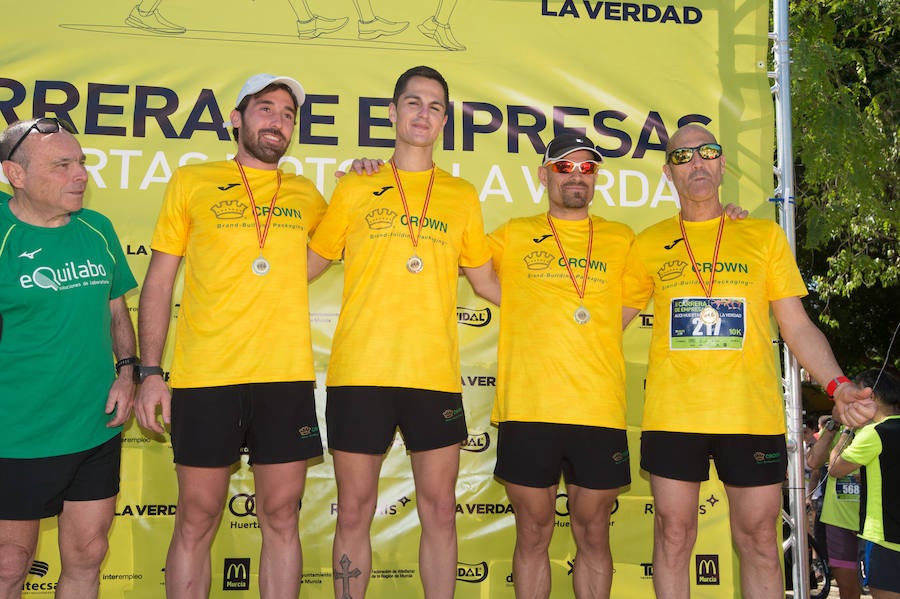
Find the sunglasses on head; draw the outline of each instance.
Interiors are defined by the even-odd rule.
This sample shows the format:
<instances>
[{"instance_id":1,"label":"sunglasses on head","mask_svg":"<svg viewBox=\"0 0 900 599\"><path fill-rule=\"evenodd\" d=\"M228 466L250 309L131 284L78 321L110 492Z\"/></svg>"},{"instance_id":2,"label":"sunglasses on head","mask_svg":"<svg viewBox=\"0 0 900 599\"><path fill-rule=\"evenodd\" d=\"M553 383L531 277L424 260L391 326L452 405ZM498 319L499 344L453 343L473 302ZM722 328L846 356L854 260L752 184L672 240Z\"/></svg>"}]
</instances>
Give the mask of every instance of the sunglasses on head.
<instances>
[{"instance_id":1,"label":"sunglasses on head","mask_svg":"<svg viewBox=\"0 0 900 599\"><path fill-rule=\"evenodd\" d=\"M74 127L66 121L51 117L44 117L38 119L28 128L25 131L12 147L5 160L9 160L31 132L36 131L42 134L50 134L59 132L62 129L72 134L76 133Z\"/></svg>"},{"instance_id":2,"label":"sunglasses on head","mask_svg":"<svg viewBox=\"0 0 900 599\"><path fill-rule=\"evenodd\" d=\"M545 163L554 173L567 174L571 173L577 169L581 174L588 175L596 173L600 166L599 162L591 160L576 162L568 160L556 160Z\"/></svg>"},{"instance_id":3,"label":"sunglasses on head","mask_svg":"<svg viewBox=\"0 0 900 599\"><path fill-rule=\"evenodd\" d=\"M673 165L678 165L685 164L691 161L695 152L698 152L701 158L705 160L711 160L719 158L722 154L722 146L716 143L708 143L693 147L685 147L677 148L668 153L666 161Z\"/></svg>"}]
</instances>

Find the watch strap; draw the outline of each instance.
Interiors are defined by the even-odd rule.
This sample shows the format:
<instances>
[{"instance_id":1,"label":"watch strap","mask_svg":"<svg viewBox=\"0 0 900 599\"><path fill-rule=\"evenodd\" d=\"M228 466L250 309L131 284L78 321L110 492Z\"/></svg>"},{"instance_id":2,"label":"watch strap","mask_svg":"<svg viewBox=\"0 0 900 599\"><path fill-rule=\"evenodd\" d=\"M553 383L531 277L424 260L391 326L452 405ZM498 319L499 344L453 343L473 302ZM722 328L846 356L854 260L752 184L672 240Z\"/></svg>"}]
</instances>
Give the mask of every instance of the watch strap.
<instances>
[{"instance_id":1,"label":"watch strap","mask_svg":"<svg viewBox=\"0 0 900 599\"><path fill-rule=\"evenodd\" d=\"M130 357L123 358L119 360L115 363L115 369L118 376L122 367L129 365L135 365L139 364L140 360L137 356L128 356Z\"/></svg>"},{"instance_id":2,"label":"watch strap","mask_svg":"<svg viewBox=\"0 0 900 599\"><path fill-rule=\"evenodd\" d=\"M839 376L829 381L825 388L825 391L828 397L833 399L837 388L842 384L851 382L850 379L845 376Z\"/></svg>"}]
</instances>

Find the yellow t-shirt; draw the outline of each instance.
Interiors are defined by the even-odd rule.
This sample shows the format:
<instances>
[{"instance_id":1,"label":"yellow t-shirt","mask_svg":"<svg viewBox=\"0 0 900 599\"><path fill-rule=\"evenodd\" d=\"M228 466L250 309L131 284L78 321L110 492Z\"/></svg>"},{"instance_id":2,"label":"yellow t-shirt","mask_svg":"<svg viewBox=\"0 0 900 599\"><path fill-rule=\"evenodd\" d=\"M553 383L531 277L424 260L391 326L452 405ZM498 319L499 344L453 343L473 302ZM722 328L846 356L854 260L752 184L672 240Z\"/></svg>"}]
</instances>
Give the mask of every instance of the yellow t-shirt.
<instances>
[{"instance_id":1,"label":"yellow t-shirt","mask_svg":"<svg viewBox=\"0 0 900 599\"><path fill-rule=\"evenodd\" d=\"M642 429L663 431L736 434L781 434L785 432L782 389L776 367L778 351L770 318L770 302L791 296L803 297L807 292L783 231L772 221L753 219L733 221L726 217L712 293L712 305L719 315L719 323L707 323L700 310L708 304L702 288L691 266L676 216L650 227L638 235L635 245L646 299L653 298L654 313ZM703 280L708 287L719 221L718 217L708 221L683 223ZM631 306L641 308L644 302Z\"/></svg>"},{"instance_id":2,"label":"yellow t-shirt","mask_svg":"<svg viewBox=\"0 0 900 599\"><path fill-rule=\"evenodd\" d=\"M184 257L184 290L177 318L171 381L173 387L206 387L258 382L314 380L307 286L306 244L327 206L312 182L301 176L283 174L262 255L272 265L267 275L260 276L251 271L251 263L260 256L259 242L249 199L234 161L220 161L177 168L169 183L151 244L153 250ZM244 168L258 211L260 229L264 230L271 200L276 190L276 171Z\"/></svg>"},{"instance_id":3,"label":"yellow t-shirt","mask_svg":"<svg viewBox=\"0 0 900 599\"><path fill-rule=\"evenodd\" d=\"M625 370L622 349L622 308L626 285L622 282L635 234L625 225L593 216L593 239L588 278L583 303L571 279L545 214L511 220L489 236L495 267L499 274L502 288L498 358L497 392L491 418L494 423L505 421L542 422L625 428ZM589 235L588 220L570 221L553 218L553 223L579 289L584 283ZM582 306L590 312L590 319L584 324L577 323L573 315ZM631 295L630 303L640 302L640 296ZM630 293L638 291L630 284Z\"/></svg>"},{"instance_id":4,"label":"yellow t-shirt","mask_svg":"<svg viewBox=\"0 0 900 599\"><path fill-rule=\"evenodd\" d=\"M479 267L490 260L477 193L469 183L436 168L434 184L421 232L417 233L431 171L399 173L413 223L413 235L418 234L418 247L414 249L401 199L391 170L387 168L372 176L348 174L339 181L326 214L311 241L310 248L327 259L344 259L344 285L341 310L334 337L327 377L328 386L387 386L461 392L456 306L458 267ZM416 253L424 265L420 273L409 272L406 262Z\"/></svg>"}]
</instances>

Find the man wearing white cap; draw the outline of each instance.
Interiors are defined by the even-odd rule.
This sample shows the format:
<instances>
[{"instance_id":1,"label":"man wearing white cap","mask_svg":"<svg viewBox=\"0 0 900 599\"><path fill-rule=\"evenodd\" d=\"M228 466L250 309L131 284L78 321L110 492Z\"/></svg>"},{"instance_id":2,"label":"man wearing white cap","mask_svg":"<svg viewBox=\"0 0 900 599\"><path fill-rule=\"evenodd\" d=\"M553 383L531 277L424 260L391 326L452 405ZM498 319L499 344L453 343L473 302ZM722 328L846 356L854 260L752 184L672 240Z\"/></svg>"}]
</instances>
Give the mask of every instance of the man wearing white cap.
<instances>
[{"instance_id":1,"label":"man wearing white cap","mask_svg":"<svg viewBox=\"0 0 900 599\"><path fill-rule=\"evenodd\" d=\"M610 597L613 568L609 542L609 519L620 488L630 483L629 454L626 432L625 366L622 348L622 303L637 286L629 283L627 263L635 235L629 227L589 213L602 156L589 137L565 133L549 142L537 175L548 194L549 208L546 213L513 219L489 235L495 269L499 275L503 300L500 311L497 392L491 419L499 427L496 474L503 482L515 512L516 542L513 557L513 579L517 596L550 597L551 573L548 549L555 527L555 510L560 476L564 478L577 551L572 581L576 597ZM547 331L553 331L554 343L547 343Z\"/></svg>"},{"instance_id":2,"label":"man wearing white cap","mask_svg":"<svg viewBox=\"0 0 900 599\"><path fill-rule=\"evenodd\" d=\"M151 243L153 253L139 302L139 336L142 359L136 414L139 424L153 431L164 432L155 413L159 405L164 423L170 425L179 491L175 524L166 564L167 597L207 597L210 586L210 546L220 519L232 465L238 461L241 448L247 446L255 478L255 505L263 540L259 569L260 597L297 597L303 563L298 532L298 506L303 493L308 459L323 455L313 394L315 376L311 348L307 286L306 243L327 207L313 183L301 176L281 172L277 166L292 139L298 108L304 100L304 90L295 79L262 74L251 77L241 90L230 118L238 148L234 159L177 168L169 183ZM176 328L169 391L161 365L171 312L172 292L181 259L185 261L183 294Z\"/></svg>"}]
</instances>

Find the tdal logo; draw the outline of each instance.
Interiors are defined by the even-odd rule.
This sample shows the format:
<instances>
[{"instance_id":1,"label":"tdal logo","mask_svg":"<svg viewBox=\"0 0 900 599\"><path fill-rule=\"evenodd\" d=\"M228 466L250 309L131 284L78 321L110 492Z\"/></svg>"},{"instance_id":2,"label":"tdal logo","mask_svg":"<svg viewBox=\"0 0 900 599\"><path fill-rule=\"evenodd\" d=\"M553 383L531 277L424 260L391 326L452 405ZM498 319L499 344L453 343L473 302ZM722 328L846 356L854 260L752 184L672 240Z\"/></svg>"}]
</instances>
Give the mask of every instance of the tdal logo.
<instances>
[{"instance_id":1,"label":"tdal logo","mask_svg":"<svg viewBox=\"0 0 900 599\"><path fill-rule=\"evenodd\" d=\"M475 564L458 562L457 571L457 580L462 582L473 583L479 583L485 580L488 575L488 566L485 560Z\"/></svg>"},{"instance_id":2,"label":"tdal logo","mask_svg":"<svg viewBox=\"0 0 900 599\"><path fill-rule=\"evenodd\" d=\"M492 316L490 308L478 309L473 309L462 307L457 307L457 312L458 324L476 327L485 327L491 322Z\"/></svg>"},{"instance_id":3,"label":"tdal logo","mask_svg":"<svg viewBox=\"0 0 900 599\"><path fill-rule=\"evenodd\" d=\"M478 453L486 451L490 446L490 438L489 433L485 432L480 434L469 434L466 440L462 442L461 448L466 451Z\"/></svg>"}]
</instances>

